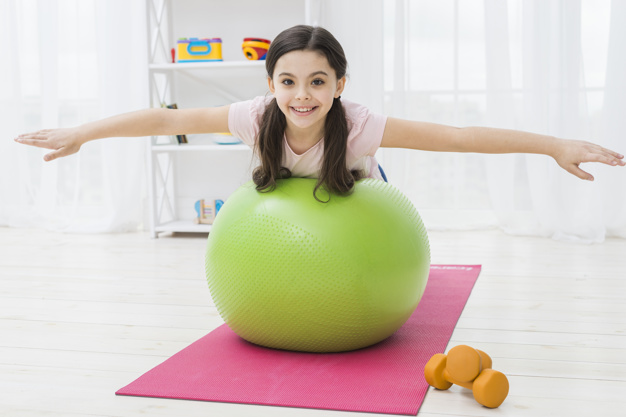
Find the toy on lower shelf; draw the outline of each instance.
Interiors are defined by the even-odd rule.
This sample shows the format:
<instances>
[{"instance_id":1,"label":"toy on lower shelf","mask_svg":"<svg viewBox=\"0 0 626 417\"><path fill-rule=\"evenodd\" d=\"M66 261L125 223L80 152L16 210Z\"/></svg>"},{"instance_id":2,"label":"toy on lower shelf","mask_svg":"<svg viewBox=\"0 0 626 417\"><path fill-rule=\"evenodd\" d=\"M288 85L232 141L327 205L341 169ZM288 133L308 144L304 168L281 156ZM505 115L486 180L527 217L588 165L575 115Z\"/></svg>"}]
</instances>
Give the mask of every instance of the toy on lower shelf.
<instances>
[{"instance_id":1,"label":"toy on lower shelf","mask_svg":"<svg viewBox=\"0 0 626 417\"><path fill-rule=\"evenodd\" d=\"M486 407L493 408L499 407L508 395L509 385L507 377L499 371L491 369L492 360L486 353L465 345L460 345L451 349L448 354L434 354L425 366L424 375L429 385L441 390L446 390L455 384L471 390L477 402Z\"/></svg>"},{"instance_id":2,"label":"toy on lower shelf","mask_svg":"<svg viewBox=\"0 0 626 417\"><path fill-rule=\"evenodd\" d=\"M202 199L197 201L194 206L197 216L194 220L194 223L199 224L213 224L215 217L224 203L224 200L214 200L210 203L206 200Z\"/></svg>"}]
</instances>

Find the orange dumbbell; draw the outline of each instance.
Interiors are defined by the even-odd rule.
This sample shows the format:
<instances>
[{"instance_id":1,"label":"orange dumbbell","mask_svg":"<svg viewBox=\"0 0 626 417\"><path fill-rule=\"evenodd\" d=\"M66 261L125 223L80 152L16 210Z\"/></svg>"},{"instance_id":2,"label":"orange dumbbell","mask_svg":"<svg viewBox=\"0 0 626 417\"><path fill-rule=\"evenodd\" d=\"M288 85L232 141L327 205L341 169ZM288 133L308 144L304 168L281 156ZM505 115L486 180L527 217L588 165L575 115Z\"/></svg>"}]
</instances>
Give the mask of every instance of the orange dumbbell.
<instances>
[{"instance_id":1,"label":"orange dumbbell","mask_svg":"<svg viewBox=\"0 0 626 417\"><path fill-rule=\"evenodd\" d=\"M435 354L426 364L424 372L425 378L429 385L441 390L446 390L455 384L471 390L476 401L485 407L494 408L499 407L508 395L509 385L507 377L501 372L491 369L492 361L488 354L465 345L460 345L451 349L447 354Z\"/></svg>"}]
</instances>

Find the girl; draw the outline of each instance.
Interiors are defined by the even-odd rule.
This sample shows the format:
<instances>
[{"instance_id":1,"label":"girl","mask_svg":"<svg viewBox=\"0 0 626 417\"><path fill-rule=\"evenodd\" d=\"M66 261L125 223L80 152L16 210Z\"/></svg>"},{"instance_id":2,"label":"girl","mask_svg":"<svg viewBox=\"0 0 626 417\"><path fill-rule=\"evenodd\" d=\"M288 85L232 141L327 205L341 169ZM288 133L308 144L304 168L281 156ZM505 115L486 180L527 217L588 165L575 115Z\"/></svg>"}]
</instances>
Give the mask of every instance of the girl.
<instances>
[{"instance_id":1,"label":"girl","mask_svg":"<svg viewBox=\"0 0 626 417\"><path fill-rule=\"evenodd\" d=\"M533 153L549 155L564 169L582 179L593 180L591 175L578 167L582 162L598 162L614 166L625 165L624 156L589 142L568 140L513 130L475 127L458 128L430 123L404 120L371 113L363 106L341 99L341 94L345 86L347 62L342 47L332 35L323 28L300 25L283 31L272 43L266 58L267 79L272 98L262 97L221 107L180 110L151 109L124 114L72 128L47 130L21 135L14 140L20 143L54 150L43 157L46 162L75 153L88 141L101 138L224 132L230 132L255 149L261 164L254 171L253 178L258 190L273 190L277 179L293 176L319 178L315 190L322 186L333 193L347 194L360 177L385 178L374 157L379 146L434 151L496 153Z\"/></svg>"}]
</instances>

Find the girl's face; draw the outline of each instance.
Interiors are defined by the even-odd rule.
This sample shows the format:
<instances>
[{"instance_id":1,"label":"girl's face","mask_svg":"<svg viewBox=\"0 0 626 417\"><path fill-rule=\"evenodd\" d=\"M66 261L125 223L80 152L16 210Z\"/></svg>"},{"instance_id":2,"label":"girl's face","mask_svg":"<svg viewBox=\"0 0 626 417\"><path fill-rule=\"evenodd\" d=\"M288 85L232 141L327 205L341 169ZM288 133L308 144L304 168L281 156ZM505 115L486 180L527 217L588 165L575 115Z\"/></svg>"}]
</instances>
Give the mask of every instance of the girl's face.
<instances>
[{"instance_id":1,"label":"girl's face","mask_svg":"<svg viewBox=\"0 0 626 417\"><path fill-rule=\"evenodd\" d=\"M304 130L319 130L323 132L323 128L326 116L333 104L333 99L339 97L345 86L345 76L338 80L335 71L329 64L325 56L315 51L292 51L279 58L275 66L273 78L268 78L269 87L276 100L279 107L286 117L287 123L287 128L293 131Z\"/></svg>"}]
</instances>

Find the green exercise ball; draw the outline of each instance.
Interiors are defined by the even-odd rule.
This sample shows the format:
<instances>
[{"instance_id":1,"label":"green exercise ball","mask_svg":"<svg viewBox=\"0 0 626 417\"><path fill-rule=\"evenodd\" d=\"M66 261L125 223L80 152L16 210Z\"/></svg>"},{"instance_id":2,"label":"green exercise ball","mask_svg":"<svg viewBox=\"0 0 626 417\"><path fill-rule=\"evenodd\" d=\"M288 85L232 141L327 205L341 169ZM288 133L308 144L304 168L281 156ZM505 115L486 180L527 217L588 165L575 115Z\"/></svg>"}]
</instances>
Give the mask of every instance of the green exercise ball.
<instances>
[{"instance_id":1,"label":"green exercise ball","mask_svg":"<svg viewBox=\"0 0 626 417\"><path fill-rule=\"evenodd\" d=\"M206 274L212 298L222 318L235 333L249 342L271 348L312 352L338 352L362 348L384 340L401 327L417 307L426 286L430 263L430 253L427 233L415 207L399 190L384 182L372 179L358 180L351 195L343 196L333 195L326 204L313 198L316 179L292 178L279 181L276 190L269 192L258 192L252 182L242 186L231 196L219 211L208 238L206 254ZM326 200L328 194L318 192L319 199Z\"/></svg>"}]
</instances>

